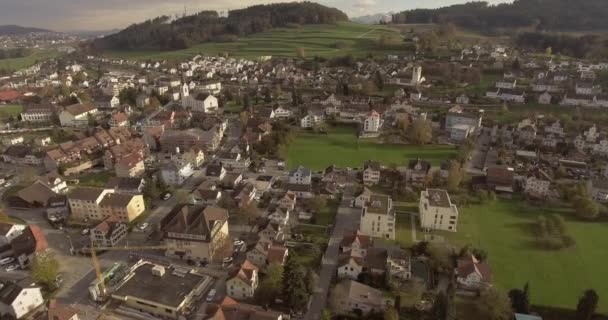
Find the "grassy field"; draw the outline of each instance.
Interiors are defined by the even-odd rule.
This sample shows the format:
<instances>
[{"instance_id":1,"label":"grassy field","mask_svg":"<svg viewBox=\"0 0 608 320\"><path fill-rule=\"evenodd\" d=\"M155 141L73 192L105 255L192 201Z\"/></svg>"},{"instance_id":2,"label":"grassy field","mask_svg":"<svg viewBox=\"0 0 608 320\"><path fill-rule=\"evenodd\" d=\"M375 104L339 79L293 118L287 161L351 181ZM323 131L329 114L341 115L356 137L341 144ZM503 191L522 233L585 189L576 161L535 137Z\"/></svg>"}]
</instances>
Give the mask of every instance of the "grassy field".
<instances>
[{"instance_id":1,"label":"grassy field","mask_svg":"<svg viewBox=\"0 0 608 320\"><path fill-rule=\"evenodd\" d=\"M77 177L80 186L97 187L105 187L109 180L113 176L113 172L101 171L103 172L96 172L90 173Z\"/></svg>"},{"instance_id":2,"label":"grassy field","mask_svg":"<svg viewBox=\"0 0 608 320\"><path fill-rule=\"evenodd\" d=\"M322 170L332 164L341 167L362 167L365 160L377 160L386 165L393 164L404 166L408 160L419 158L429 161L436 166L442 161L448 159L455 154L455 148L451 146L438 145L422 146L383 144L368 139L357 139L354 127L336 127L331 129L328 135L316 134L305 132L300 133L293 144L289 146L287 163L289 168L294 168L303 165L313 170Z\"/></svg>"},{"instance_id":3,"label":"grassy field","mask_svg":"<svg viewBox=\"0 0 608 320\"><path fill-rule=\"evenodd\" d=\"M6 105L0 105L0 119L6 119L10 117L11 116L16 117L22 112L23 108L21 105L15 104L8 104Z\"/></svg>"},{"instance_id":4,"label":"grassy field","mask_svg":"<svg viewBox=\"0 0 608 320\"><path fill-rule=\"evenodd\" d=\"M496 202L482 205L476 205L466 208L460 208L460 216L458 224L458 233L436 233L448 238L452 243L459 245L470 243L487 251L488 259L493 271L496 284L506 290L522 286L529 281L531 289L531 304L574 309L579 296L585 289L594 288L600 296L608 296L608 282L605 277L605 267L608 262L608 252L605 248L608 223L586 223L572 219L568 208L552 208L548 206L532 206L519 199L512 200L500 200ZM567 232L577 241L575 247L558 251L552 251L538 248L535 243L533 225L537 215L553 213L563 214L567 221ZM608 311L608 302L600 300L600 310L604 312ZM419 231L418 240L423 236Z\"/></svg>"},{"instance_id":5,"label":"grassy field","mask_svg":"<svg viewBox=\"0 0 608 320\"><path fill-rule=\"evenodd\" d=\"M52 50L37 50L32 54L26 57L19 58L5 59L0 60L0 69L17 70L27 68L33 65L38 62L46 60L57 56L59 52Z\"/></svg>"},{"instance_id":6,"label":"grassy field","mask_svg":"<svg viewBox=\"0 0 608 320\"><path fill-rule=\"evenodd\" d=\"M268 55L284 57L295 57L297 48L304 48L307 57L312 57L316 55L326 57L340 56L350 54L357 56L365 55L369 53L377 54L390 52L390 50L383 50L378 48L375 41L383 35L399 37L398 31L385 26L378 26L349 23L341 23L336 25L306 25L295 28L280 28L268 32L240 38L233 42L213 43L205 43L183 50L161 52L157 51L107 51L104 56L111 58L143 60L167 60L176 61L199 54L215 55L225 53L235 56L251 58ZM340 42L340 49L335 45Z\"/></svg>"}]
</instances>

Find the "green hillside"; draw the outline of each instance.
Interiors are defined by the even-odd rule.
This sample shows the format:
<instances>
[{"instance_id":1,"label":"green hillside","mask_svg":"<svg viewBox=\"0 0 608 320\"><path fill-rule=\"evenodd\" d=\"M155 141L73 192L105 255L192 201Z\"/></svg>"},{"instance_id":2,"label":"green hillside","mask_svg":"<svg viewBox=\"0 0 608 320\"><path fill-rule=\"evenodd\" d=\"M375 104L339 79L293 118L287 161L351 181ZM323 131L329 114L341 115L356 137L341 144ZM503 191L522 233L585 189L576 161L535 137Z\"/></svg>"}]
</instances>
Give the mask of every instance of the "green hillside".
<instances>
[{"instance_id":1,"label":"green hillside","mask_svg":"<svg viewBox=\"0 0 608 320\"><path fill-rule=\"evenodd\" d=\"M9 70L17 70L27 68L37 63L57 56L59 52L52 50L37 50L28 56L19 58L4 59L0 60L0 69Z\"/></svg>"},{"instance_id":2,"label":"green hillside","mask_svg":"<svg viewBox=\"0 0 608 320\"><path fill-rule=\"evenodd\" d=\"M297 48L304 48L307 57L319 56L328 57L340 56L350 54L359 56L371 53L376 54L394 51L389 49L380 49L377 42L384 34L391 42L400 43L400 36L397 31L386 26L365 25L346 22L335 25L307 25L291 28L280 28L267 32L239 38L234 42L208 43L200 44L187 49L174 51L106 51L105 56L112 58L120 58L140 60L159 60L163 59L172 60L180 60L198 54L213 55L227 53L233 56L252 58L265 55L285 57L295 57Z\"/></svg>"}]
</instances>

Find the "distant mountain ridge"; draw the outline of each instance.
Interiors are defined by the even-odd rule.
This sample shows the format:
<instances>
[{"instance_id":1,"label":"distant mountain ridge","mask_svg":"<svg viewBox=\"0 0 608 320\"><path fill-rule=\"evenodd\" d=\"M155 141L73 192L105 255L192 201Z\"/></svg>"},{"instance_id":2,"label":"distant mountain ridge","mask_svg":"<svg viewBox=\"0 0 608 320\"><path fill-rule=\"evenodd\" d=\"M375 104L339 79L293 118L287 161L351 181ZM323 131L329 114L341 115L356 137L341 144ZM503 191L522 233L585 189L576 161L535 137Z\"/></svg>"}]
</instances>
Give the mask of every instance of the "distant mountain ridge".
<instances>
[{"instance_id":1,"label":"distant mountain ridge","mask_svg":"<svg viewBox=\"0 0 608 320\"><path fill-rule=\"evenodd\" d=\"M132 25L117 33L95 40L92 45L97 49L132 50L173 50L184 49L203 42L218 41L233 41L236 37L268 31L275 28L311 24L333 24L343 21L348 21L348 16L342 11L311 2L294 2L292 3L277 3L251 6L243 9L229 11L228 17L222 17L215 11L203 11L196 14L173 20L167 16L163 16L137 24Z\"/></svg>"},{"instance_id":2,"label":"distant mountain ridge","mask_svg":"<svg viewBox=\"0 0 608 320\"><path fill-rule=\"evenodd\" d=\"M597 30L608 30L608 0L516 0L512 3L507 3L496 5L490 5L486 2L472 2L434 9L418 9L405 11L393 15L393 22L398 23L452 23L459 26L479 30L506 28L513 28L534 27L538 30L547 31L557 31L578 30L582 31Z\"/></svg>"},{"instance_id":3,"label":"distant mountain ridge","mask_svg":"<svg viewBox=\"0 0 608 320\"><path fill-rule=\"evenodd\" d=\"M15 25L0 25L0 36L6 36L25 35L31 33L56 33L53 31L49 30L40 28L26 27Z\"/></svg>"},{"instance_id":4,"label":"distant mountain ridge","mask_svg":"<svg viewBox=\"0 0 608 320\"><path fill-rule=\"evenodd\" d=\"M389 13L379 13L367 15L351 18L352 21L355 22L363 24L376 24L382 21L385 22L389 22L391 21L391 17L393 13Z\"/></svg>"}]
</instances>

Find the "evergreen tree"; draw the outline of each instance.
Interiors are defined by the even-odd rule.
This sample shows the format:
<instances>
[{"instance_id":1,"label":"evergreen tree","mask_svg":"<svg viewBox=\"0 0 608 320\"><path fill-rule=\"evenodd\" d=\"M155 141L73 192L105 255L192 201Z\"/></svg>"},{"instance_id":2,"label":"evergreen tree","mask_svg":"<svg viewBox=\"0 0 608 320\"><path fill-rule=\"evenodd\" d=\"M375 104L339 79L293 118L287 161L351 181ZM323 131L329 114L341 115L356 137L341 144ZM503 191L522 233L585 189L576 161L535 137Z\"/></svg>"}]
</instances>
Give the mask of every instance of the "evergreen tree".
<instances>
[{"instance_id":1,"label":"evergreen tree","mask_svg":"<svg viewBox=\"0 0 608 320\"><path fill-rule=\"evenodd\" d=\"M585 291L583 295L579 300L576 311L576 320L590 320L596 312L599 300L599 297L595 290L591 289Z\"/></svg>"}]
</instances>

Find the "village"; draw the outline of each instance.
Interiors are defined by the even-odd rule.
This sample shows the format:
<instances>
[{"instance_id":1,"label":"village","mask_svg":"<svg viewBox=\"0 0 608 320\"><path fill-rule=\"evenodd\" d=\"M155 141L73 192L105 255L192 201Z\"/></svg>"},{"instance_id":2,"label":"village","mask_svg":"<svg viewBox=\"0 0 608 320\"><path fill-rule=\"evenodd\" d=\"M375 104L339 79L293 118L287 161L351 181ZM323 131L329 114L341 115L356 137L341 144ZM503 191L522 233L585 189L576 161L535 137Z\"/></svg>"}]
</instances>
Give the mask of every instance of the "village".
<instances>
[{"instance_id":1,"label":"village","mask_svg":"<svg viewBox=\"0 0 608 320\"><path fill-rule=\"evenodd\" d=\"M18 320L45 313L51 319L101 319L105 316L132 319L330 319L332 315L350 316L354 319L382 319L389 312L404 312L419 319L437 319L440 312L459 312L459 305L500 304L484 295L518 265L495 272L504 250L472 231L473 219L495 223L501 216L481 218L482 212L525 212L530 208L566 208L573 215L534 214L532 242L536 251L553 252L584 245L572 235L571 219L597 225L608 210L608 129L606 81L607 63L514 52L508 45L474 45L444 60L406 55L389 55L374 59L345 59L309 64L292 59L264 56L256 59L198 55L179 62L153 61L144 62L75 53L41 63L0 80L2 219L0 226L0 314ZM536 319L525 306L516 311L516 319ZM516 284L523 287L529 280L536 292L541 285L528 279ZM483 319L474 315L459 314L464 319ZM570 292L573 305L581 292Z\"/></svg>"}]
</instances>

